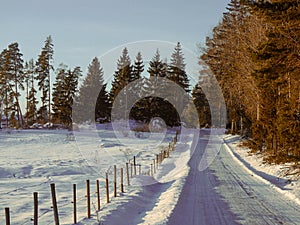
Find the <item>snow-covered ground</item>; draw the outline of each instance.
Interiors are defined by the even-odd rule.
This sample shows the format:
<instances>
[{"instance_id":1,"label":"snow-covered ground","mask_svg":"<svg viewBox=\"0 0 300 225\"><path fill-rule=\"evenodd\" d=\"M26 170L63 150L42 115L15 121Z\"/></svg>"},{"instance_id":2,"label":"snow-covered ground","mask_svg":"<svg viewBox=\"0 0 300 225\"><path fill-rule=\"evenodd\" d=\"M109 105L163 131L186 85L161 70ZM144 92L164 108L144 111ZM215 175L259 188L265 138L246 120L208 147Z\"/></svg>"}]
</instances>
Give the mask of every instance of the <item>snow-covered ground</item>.
<instances>
[{"instance_id":1,"label":"snow-covered ground","mask_svg":"<svg viewBox=\"0 0 300 225\"><path fill-rule=\"evenodd\" d=\"M156 157L156 155L169 146L175 135L175 130L163 133L153 133L151 137L143 133L131 133L119 136L108 126L99 130L88 127L84 127L79 131L73 133L65 130L42 130L0 131L0 146L1 150L0 167L0 224L5 223L4 208L9 206L12 224L32 224L33 212L33 192L38 192L39 198L39 224L53 224L53 214L50 189L50 184L55 182L60 224L72 224L73 219L72 190L72 185L77 183L78 204L77 208L79 224L164 224L175 205L188 172L187 162L190 157L190 147L193 137L193 132L182 135L176 146L176 151L157 168L153 177L147 175L135 176L131 179L131 186L125 185L125 194L118 193L117 198L113 197L113 184L110 183L111 203L106 204L105 187L105 173L108 172L111 183L113 179L112 165L117 165L118 169L123 167L125 171L125 163L136 156L137 164L141 164L141 173L143 174L149 171L150 165ZM92 219L86 219L86 179L91 181L92 205ZM96 183L97 178L100 182L101 208L100 212L96 214ZM125 217L127 222L123 223Z\"/></svg>"},{"instance_id":2,"label":"snow-covered ground","mask_svg":"<svg viewBox=\"0 0 300 225\"><path fill-rule=\"evenodd\" d=\"M114 132L110 125L104 125L96 129L89 125L81 127L75 133L65 130L42 130L0 131L0 147L1 151L0 166L0 223L5 224L4 207L10 207L12 224L33 224L33 192L39 192L39 224L53 224L54 220L50 189L50 184L55 182L58 205L60 224L72 224L73 218L72 191L72 185L77 183L78 215L78 224L104 224L132 224L192 224L260 224L271 223L296 224L300 222L299 213L299 182L296 175L286 175L289 164L283 165L273 165L263 164L261 158L257 155L249 154L249 149L240 146L240 137L227 135L223 136L215 135L211 136L211 131L205 129L201 134L198 143L197 130L182 130L174 152L157 167L153 176L147 174L157 154L168 147L175 135L175 130L166 131L159 133L123 132ZM125 178L125 193L118 193L117 197L113 198L113 165L117 165L118 170L125 167L125 163L131 160L136 155L137 163L141 165L141 175L130 177L131 186L127 186ZM86 219L86 182L88 178L91 184L92 218ZM100 182L101 210L96 213L96 183L97 178ZM105 173L109 173L110 185L110 203L106 204L105 187ZM213 162L204 170L200 170L202 161ZM212 151L206 151L208 146L220 149ZM223 139L225 144L220 146Z\"/></svg>"},{"instance_id":3,"label":"snow-covered ground","mask_svg":"<svg viewBox=\"0 0 300 225\"><path fill-rule=\"evenodd\" d=\"M277 164L273 163L273 164L266 163L263 161L263 157L260 153L255 154L251 153L250 149L242 145L243 141L240 136L236 136L228 135L229 136L224 136L224 140L228 147L228 150L233 156L250 174L260 178L264 182L268 184L281 194L285 195L288 198L300 205L300 169L299 165L297 166L293 163Z\"/></svg>"}]
</instances>

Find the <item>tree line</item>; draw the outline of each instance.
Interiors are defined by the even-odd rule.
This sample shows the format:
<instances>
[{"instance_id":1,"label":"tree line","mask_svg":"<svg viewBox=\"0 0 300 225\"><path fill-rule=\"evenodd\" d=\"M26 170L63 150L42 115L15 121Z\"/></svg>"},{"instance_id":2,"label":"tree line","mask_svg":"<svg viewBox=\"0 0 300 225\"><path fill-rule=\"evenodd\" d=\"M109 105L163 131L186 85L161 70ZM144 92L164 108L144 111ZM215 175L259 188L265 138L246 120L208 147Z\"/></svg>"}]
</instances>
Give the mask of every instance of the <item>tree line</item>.
<instances>
[{"instance_id":1,"label":"tree line","mask_svg":"<svg viewBox=\"0 0 300 225\"><path fill-rule=\"evenodd\" d=\"M161 81L159 88L163 88L162 91L165 92L171 91L166 87L162 86L163 84L167 85L167 80L175 83L188 94L190 92L189 88L190 86L188 76L185 70L184 56L182 52L181 44L177 43L171 56L169 65L166 60L162 60L158 49L153 56L146 71L141 52L138 52L134 60L130 59L129 53L126 47L123 49L120 57L117 62L116 68L109 90L107 91L107 84L104 80L104 73L97 58L94 58L88 69L88 73L80 89L75 108L76 114L76 121L82 121L95 120L99 122L105 122L109 121L113 115L115 119L130 119L140 121L144 123L149 123L152 118L159 117L163 119L168 126L175 126L180 124L180 113L166 98L159 96L156 82ZM124 98L118 98L121 91ZM113 107L118 107L117 111L113 112ZM172 95L176 94L170 92L164 95Z\"/></svg>"},{"instance_id":2,"label":"tree line","mask_svg":"<svg viewBox=\"0 0 300 225\"><path fill-rule=\"evenodd\" d=\"M253 150L267 154L266 159L273 162L290 161L298 162L300 158L300 75L300 5L298 0L273 0L267 1L231 0L221 21L213 30L211 36L207 37L205 46L202 50L201 58L215 75L222 89L228 110L228 128L231 133L238 133L249 138L249 143Z\"/></svg>"},{"instance_id":3,"label":"tree line","mask_svg":"<svg viewBox=\"0 0 300 225\"><path fill-rule=\"evenodd\" d=\"M185 70L185 61L181 45L178 41L170 58L170 63L161 58L158 48L146 71L141 52L136 55L135 59L131 61L128 50L124 48L118 61L109 90L104 78L104 72L97 57L92 59L85 77L81 83L82 72L80 67L70 68L62 63L55 69L53 65L54 46L51 36L48 36L36 61L31 59L27 62L23 62L23 55L20 51L18 43L12 43L0 53L0 116L5 119L5 127L25 128L37 123L43 124L50 122L62 125L67 128L71 128L74 121L81 123L86 121L107 122L111 121L111 113L117 97L121 90L125 92L126 100L137 99L128 112L126 112L126 101L120 102L118 112L127 113L129 119L138 120L148 124L153 117L162 117L168 126L175 126L180 125L180 115L186 110L186 106L200 97L204 97L199 95L199 88L194 88L192 92L194 99L189 98L179 107L172 105L168 99L163 96L173 96L173 101L182 102L182 95L167 87L169 81L176 83L188 96L191 91L188 76ZM148 94L156 92L158 82L165 95L161 96ZM22 112L21 101L26 102L26 110ZM51 72L55 72L55 79L51 80ZM203 101L200 101L198 109L202 109ZM205 102L205 108L206 112L209 104ZM208 119L201 123L205 124L209 123ZM114 115L117 117L122 118L122 115Z\"/></svg>"},{"instance_id":4,"label":"tree line","mask_svg":"<svg viewBox=\"0 0 300 225\"><path fill-rule=\"evenodd\" d=\"M22 127L26 123L37 120L50 120L50 114L46 111L49 111L51 102L50 99L50 71L53 70L52 62L53 56L53 45L51 37L50 35L46 40L41 52L36 62L32 59L25 63L23 60L23 55L20 51L19 46L17 42L11 44L0 53L0 105L1 119L4 114L7 127L9 123L13 127ZM26 91L26 113L25 111L26 122L24 119L20 103L21 91ZM36 92L37 94L36 85L41 93L41 105L39 109L36 109L37 99Z\"/></svg>"}]
</instances>

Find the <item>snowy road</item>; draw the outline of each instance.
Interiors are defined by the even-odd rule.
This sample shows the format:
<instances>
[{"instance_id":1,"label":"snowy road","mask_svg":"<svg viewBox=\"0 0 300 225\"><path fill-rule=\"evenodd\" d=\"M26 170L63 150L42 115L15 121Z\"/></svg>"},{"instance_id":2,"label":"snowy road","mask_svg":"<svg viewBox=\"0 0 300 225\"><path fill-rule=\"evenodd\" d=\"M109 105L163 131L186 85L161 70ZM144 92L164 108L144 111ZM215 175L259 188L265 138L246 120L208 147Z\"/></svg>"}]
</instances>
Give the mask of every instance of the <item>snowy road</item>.
<instances>
[{"instance_id":1,"label":"snowy road","mask_svg":"<svg viewBox=\"0 0 300 225\"><path fill-rule=\"evenodd\" d=\"M222 148L212 165L207 169L201 172L198 171L198 165L208 141L208 136L203 135L189 163L190 171L177 204L168 221L169 225L185 224L189 225L230 224L300 224L300 207L292 201L281 195L273 188L250 174L238 163L231 156L224 146Z\"/></svg>"}]
</instances>

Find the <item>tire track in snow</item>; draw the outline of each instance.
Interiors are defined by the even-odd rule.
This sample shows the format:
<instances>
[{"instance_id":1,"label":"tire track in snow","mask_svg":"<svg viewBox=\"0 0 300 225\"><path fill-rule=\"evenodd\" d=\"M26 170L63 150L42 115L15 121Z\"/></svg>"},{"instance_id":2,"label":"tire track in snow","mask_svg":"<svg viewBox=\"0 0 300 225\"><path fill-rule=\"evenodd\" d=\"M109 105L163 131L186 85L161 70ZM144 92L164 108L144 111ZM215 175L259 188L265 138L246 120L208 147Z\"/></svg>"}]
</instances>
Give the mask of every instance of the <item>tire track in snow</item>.
<instances>
[{"instance_id":1,"label":"tire track in snow","mask_svg":"<svg viewBox=\"0 0 300 225\"><path fill-rule=\"evenodd\" d=\"M186 180L186 182L180 195L178 203L170 216L167 224L173 225L177 225L187 224L191 225L226 224L237 224L236 220L239 219L230 210L228 205L219 193L214 189L218 182L217 178L214 174L212 170L209 169L199 172L198 167L200 160L203 156L206 147L208 142L208 136L201 136L196 148L189 162L190 170L189 174ZM209 135L208 131L204 131L204 135Z\"/></svg>"},{"instance_id":2,"label":"tire track in snow","mask_svg":"<svg viewBox=\"0 0 300 225\"><path fill-rule=\"evenodd\" d=\"M187 224L191 225L214 224L300 224L300 210L298 206L281 195L264 182L248 173L239 163L235 161L225 148L223 147L215 159L212 165L206 170L202 172L195 170L202 155L205 147L205 143L202 138L189 164L191 169L180 197L178 203L169 219L168 224L172 225Z\"/></svg>"}]
</instances>

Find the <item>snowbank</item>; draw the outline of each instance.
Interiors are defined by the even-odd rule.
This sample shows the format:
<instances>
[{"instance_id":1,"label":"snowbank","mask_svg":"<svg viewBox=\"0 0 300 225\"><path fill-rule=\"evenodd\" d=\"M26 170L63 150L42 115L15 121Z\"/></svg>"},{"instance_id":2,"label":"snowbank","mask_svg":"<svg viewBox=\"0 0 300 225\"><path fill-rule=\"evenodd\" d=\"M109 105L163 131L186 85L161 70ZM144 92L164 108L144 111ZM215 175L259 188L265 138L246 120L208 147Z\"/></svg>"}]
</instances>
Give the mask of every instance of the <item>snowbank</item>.
<instances>
[{"instance_id":1,"label":"snowbank","mask_svg":"<svg viewBox=\"0 0 300 225\"><path fill-rule=\"evenodd\" d=\"M248 173L265 183L269 185L275 190L284 195L291 200L300 205L300 185L299 174L297 177L295 174L289 175L287 173L292 164L288 163L279 165L273 164L263 163L262 155L256 154L251 154L250 149L242 146L241 145L242 142L239 136L226 135L228 136L224 136L225 147L235 160L242 166L243 166Z\"/></svg>"}]
</instances>

